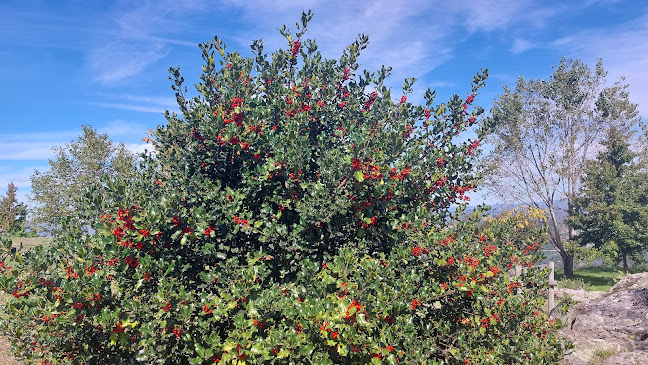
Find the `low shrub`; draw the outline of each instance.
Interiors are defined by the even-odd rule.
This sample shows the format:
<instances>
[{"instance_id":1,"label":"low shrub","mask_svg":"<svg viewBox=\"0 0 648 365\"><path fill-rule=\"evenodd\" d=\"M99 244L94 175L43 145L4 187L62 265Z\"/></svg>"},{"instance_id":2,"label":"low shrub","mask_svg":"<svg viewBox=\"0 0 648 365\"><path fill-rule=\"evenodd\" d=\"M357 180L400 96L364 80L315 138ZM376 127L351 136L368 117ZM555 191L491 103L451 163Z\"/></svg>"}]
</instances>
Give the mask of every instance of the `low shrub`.
<instances>
[{"instance_id":1,"label":"low shrub","mask_svg":"<svg viewBox=\"0 0 648 365\"><path fill-rule=\"evenodd\" d=\"M558 282L558 286L562 288L573 289L582 289L587 291L591 291L593 288L591 284L587 283L586 284L582 278L575 278L571 279L563 278Z\"/></svg>"}]
</instances>

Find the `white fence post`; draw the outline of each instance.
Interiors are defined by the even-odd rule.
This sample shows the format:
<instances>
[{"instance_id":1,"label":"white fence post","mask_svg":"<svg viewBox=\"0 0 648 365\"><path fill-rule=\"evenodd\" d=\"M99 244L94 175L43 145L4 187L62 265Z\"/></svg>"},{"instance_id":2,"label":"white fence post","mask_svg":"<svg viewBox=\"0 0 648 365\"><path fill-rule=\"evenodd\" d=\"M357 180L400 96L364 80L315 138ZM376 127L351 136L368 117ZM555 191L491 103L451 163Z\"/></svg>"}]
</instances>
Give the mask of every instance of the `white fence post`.
<instances>
[{"instance_id":1,"label":"white fence post","mask_svg":"<svg viewBox=\"0 0 648 365\"><path fill-rule=\"evenodd\" d=\"M548 312L550 313L551 311L554 307L554 303L555 287L559 284L555 281L554 272L554 262L550 260L549 265L550 270L549 275L549 280L548 285L549 283L548 300Z\"/></svg>"}]
</instances>

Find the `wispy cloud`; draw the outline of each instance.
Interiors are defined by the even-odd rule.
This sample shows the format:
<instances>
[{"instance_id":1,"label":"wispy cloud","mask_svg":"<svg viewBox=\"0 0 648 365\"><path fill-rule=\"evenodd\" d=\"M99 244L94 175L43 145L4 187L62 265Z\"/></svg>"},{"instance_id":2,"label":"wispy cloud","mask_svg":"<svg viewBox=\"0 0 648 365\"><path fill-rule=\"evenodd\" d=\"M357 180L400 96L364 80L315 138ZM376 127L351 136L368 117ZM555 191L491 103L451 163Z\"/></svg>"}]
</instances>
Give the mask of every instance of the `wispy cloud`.
<instances>
[{"instance_id":1,"label":"wispy cloud","mask_svg":"<svg viewBox=\"0 0 648 365\"><path fill-rule=\"evenodd\" d=\"M456 85L454 82L448 81L433 81L426 84L432 89L437 88L450 88L455 86Z\"/></svg>"},{"instance_id":2,"label":"wispy cloud","mask_svg":"<svg viewBox=\"0 0 648 365\"><path fill-rule=\"evenodd\" d=\"M187 27L182 22L183 15L190 15L205 8L207 2L187 0L183 1L179 4L170 0L154 1L123 2L110 14L111 22L98 29L104 33L98 37L106 41L102 46L91 49L87 58L88 65L95 76L95 80L101 83L109 84L128 79L141 73L151 65L166 57L171 50L173 45L190 46L195 47L197 43L182 39L173 38Z\"/></svg>"},{"instance_id":3,"label":"wispy cloud","mask_svg":"<svg viewBox=\"0 0 648 365\"><path fill-rule=\"evenodd\" d=\"M77 130L49 132L14 134L0 134L0 170L4 166L7 171L14 169L17 161L45 161L55 157L54 147L61 147L77 139L82 133L81 127ZM101 126L96 127L99 133L106 133L114 142L118 142L122 140L137 141L146 136L148 128L142 124L118 120L105 123ZM127 144L131 150L139 152L145 148L138 146L143 143Z\"/></svg>"},{"instance_id":4,"label":"wispy cloud","mask_svg":"<svg viewBox=\"0 0 648 365\"><path fill-rule=\"evenodd\" d=\"M510 50L512 54L519 54L535 47L535 45L531 42L527 40L520 38L516 37L514 41Z\"/></svg>"},{"instance_id":5,"label":"wispy cloud","mask_svg":"<svg viewBox=\"0 0 648 365\"><path fill-rule=\"evenodd\" d=\"M101 102L93 102L89 104L102 107L119 109L150 113L163 113L165 109L161 109L153 106L137 105L121 103Z\"/></svg>"},{"instance_id":6,"label":"wispy cloud","mask_svg":"<svg viewBox=\"0 0 648 365\"><path fill-rule=\"evenodd\" d=\"M462 17L464 27L470 32L483 31L489 32L499 29L504 29L513 24L523 21L526 14L533 8L531 2L526 0L511 1L503 0L464 0L466 1L455 2L453 6Z\"/></svg>"},{"instance_id":7,"label":"wispy cloud","mask_svg":"<svg viewBox=\"0 0 648 365\"><path fill-rule=\"evenodd\" d=\"M20 189L26 189L30 188L31 184L30 179L34 172L34 167L16 167L0 166L0 194L6 193L6 188L9 183L12 182ZM45 170L49 167L46 165L36 167L36 169L41 170Z\"/></svg>"},{"instance_id":8,"label":"wispy cloud","mask_svg":"<svg viewBox=\"0 0 648 365\"><path fill-rule=\"evenodd\" d=\"M142 138L145 136L148 129L145 125L138 123L129 122L121 120L112 121L97 129L99 133L103 133L108 134L113 141L119 140L119 137L136 137L137 139Z\"/></svg>"},{"instance_id":9,"label":"wispy cloud","mask_svg":"<svg viewBox=\"0 0 648 365\"><path fill-rule=\"evenodd\" d=\"M117 41L109 43L102 47L92 50L89 55L88 60L93 74L96 81L103 83L110 83L124 79L140 73L149 65L156 62L166 56L169 51L163 42L158 42L155 44L150 44L143 42L136 44Z\"/></svg>"},{"instance_id":10,"label":"wispy cloud","mask_svg":"<svg viewBox=\"0 0 648 365\"><path fill-rule=\"evenodd\" d=\"M50 158L54 155L52 147L56 145L61 145L68 142L78 135L79 132L63 131L48 133L0 134L0 161L43 160Z\"/></svg>"},{"instance_id":11,"label":"wispy cloud","mask_svg":"<svg viewBox=\"0 0 648 365\"><path fill-rule=\"evenodd\" d=\"M416 0L405 2L386 0L372 0L361 2L310 0L304 1L226 0L216 5L203 0L184 1L179 7L170 0L138 2L113 14L114 36L110 42L99 48L92 50L88 60L95 72L97 81L108 84L131 78L167 56L174 45L195 46L194 42L182 38L172 31L186 26L180 18L195 16L204 12L220 15L219 11L239 14L247 27L237 27L227 34L218 34L227 40L243 45L262 36L270 49L286 45L275 29L283 23L293 28L302 10L312 9L317 18L310 25L310 35L316 38L325 57L337 57L345 46L352 42L359 33L370 34L370 45L361 58L362 65L371 71L380 68L383 64L393 66L393 80L399 84L404 77L413 76L419 78L455 56L457 46L473 32L489 32L517 27L543 27L547 20L565 11L575 11L593 4L540 4L529 0L511 1L501 0L467 0L451 4L439 1ZM537 41L517 34L511 41L511 52L517 54L534 47ZM155 111L148 106L118 102L101 102L102 106L141 111Z\"/></svg>"},{"instance_id":12,"label":"wispy cloud","mask_svg":"<svg viewBox=\"0 0 648 365\"><path fill-rule=\"evenodd\" d=\"M45 165L43 166L31 166L27 167L25 166L21 167L17 166L4 166L0 163L0 195L5 195L9 183L14 183L18 189L17 194L17 200L22 203L29 203L30 199L28 194L31 194L31 183L30 179L33 174L35 169L42 171L47 170L49 167Z\"/></svg>"},{"instance_id":13,"label":"wispy cloud","mask_svg":"<svg viewBox=\"0 0 648 365\"><path fill-rule=\"evenodd\" d=\"M255 27L242 34L236 34L240 38L257 39L261 33L269 36L263 38L270 48L285 47L285 40L279 36L275 29L283 23L294 30L294 23L298 21L302 10L312 9L316 16L309 26L307 37L317 39L319 48L325 57L339 57L343 49L353 42L360 32L369 35L370 45L363 53L359 62L368 70L375 70L384 65L393 67L393 81L400 86L405 77L413 76L418 78L453 57L454 44L447 41L457 26L453 17L441 17L434 19L433 15L438 4L420 0L404 2L383 0L359 2L335 1L319 1L313 0L305 2L278 2L230 0L227 5L243 10L246 18Z\"/></svg>"},{"instance_id":14,"label":"wispy cloud","mask_svg":"<svg viewBox=\"0 0 648 365\"><path fill-rule=\"evenodd\" d=\"M123 94L114 95L108 94L98 95L103 101L96 101L88 102L88 104L109 108L113 108L125 110L131 110L141 112L163 114L165 110L174 111L178 111L177 101L176 101L175 97L165 97L143 96Z\"/></svg>"},{"instance_id":15,"label":"wispy cloud","mask_svg":"<svg viewBox=\"0 0 648 365\"><path fill-rule=\"evenodd\" d=\"M16 142L14 143L0 143L0 155L2 156L2 160L33 160L46 159L52 157L53 153L51 149L52 146L48 143L40 142L42 143L34 142Z\"/></svg>"}]
</instances>

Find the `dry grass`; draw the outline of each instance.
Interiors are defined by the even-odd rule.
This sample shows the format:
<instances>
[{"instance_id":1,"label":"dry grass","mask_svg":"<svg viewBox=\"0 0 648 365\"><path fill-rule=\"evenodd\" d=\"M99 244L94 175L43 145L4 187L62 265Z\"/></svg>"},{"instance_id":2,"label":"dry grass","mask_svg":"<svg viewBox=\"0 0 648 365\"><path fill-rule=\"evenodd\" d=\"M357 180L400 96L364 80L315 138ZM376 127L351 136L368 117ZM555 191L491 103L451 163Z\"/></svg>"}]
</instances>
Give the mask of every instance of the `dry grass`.
<instances>
[{"instance_id":1,"label":"dry grass","mask_svg":"<svg viewBox=\"0 0 648 365\"><path fill-rule=\"evenodd\" d=\"M50 243L52 239L48 237L12 237L12 243L14 247L18 247L22 243L24 248L29 249L36 246L42 245L46 245Z\"/></svg>"},{"instance_id":2,"label":"dry grass","mask_svg":"<svg viewBox=\"0 0 648 365\"><path fill-rule=\"evenodd\" d=\"M593 365L599 365L609 358L615 355L618 351L611 349L597 348L599 349L595 349L592 355L590 362Z\"/></svg>"}]
</instances>

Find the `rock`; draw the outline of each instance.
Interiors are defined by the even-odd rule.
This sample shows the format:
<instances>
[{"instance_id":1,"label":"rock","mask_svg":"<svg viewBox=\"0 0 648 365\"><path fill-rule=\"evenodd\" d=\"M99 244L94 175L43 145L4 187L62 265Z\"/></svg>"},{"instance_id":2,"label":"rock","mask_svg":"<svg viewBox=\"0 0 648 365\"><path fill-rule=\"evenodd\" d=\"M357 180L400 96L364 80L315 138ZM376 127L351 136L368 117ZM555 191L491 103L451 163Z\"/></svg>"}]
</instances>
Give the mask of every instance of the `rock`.
<instances>
[{"instance_id":1,"label":"rock","mask_svg":"<svg viewBox=\"0 0 648 365\"><path fill-rule=\"evenodd\" d=\"M608 293L607 292L597 291L586 291L583 289L577 289L555 288L555 298L564 300L559 300L557 305L550 311L550 319L559 319L570 328L575 319L576 314L580 313L581 309L593 300L600 298ZM574 303L567 313L564 313L565 309L565 303L564 298L566 297L570 298Z\"/></svg>"},{"instance_id":2,"label":"rock","mask_svg":"<svg viewBox=\"0 0 648 365\"><path fill-rule=\"evenodd\" d=\"M574 348L566 357L563 363L572 365L593 363L604 364L648 364L648 272L626 276L607 293L592 296L588 295L573 295L574 299L579 298L583 300L570 309L567 315L562 318L566 326L561 332L563 336L569 338L574 344Z\"/></svg>"},{"instance_id":3,"label":"rock","mask_svg":"<svg viewBox=\"0 0 648 365\"><path fill-rule=\"evenodd\" d=\"M602 360L609 359L617 354L626 352L633 349L622 341L618 341L601 339L594 339L588 338L586 334L575 332L564 334L562 335L567 335L574 344L574 348L569 353L563 362L563 365L582 365L596 363L600 364Z\"/></svg>"},{"instance_id":4,"label":"rock","mask_svg":"<svg viewBox=\"0 0 648 365\"><path fill-rule=\"evenodd\" d=\"M613 356L602 362L602 365L643 365L648 364L648 349L637 349L632 351L620 353Z\"/></svg>"},{"instance_id":5,"label":"rock","mask_svg":"<svg viewBox=\"0 0 648 365\"><path fill-rule=\"evenodd\" d=\"M648 289L648 272L643 272L645 273L641 273L630 275L628 275L623 278L610 289L610 293L621 292L619 291L635 290Z\"/></svg>"},{"instance_id":6,"label":"rock","mask_svg":"<svg viewBox=\"0 0 648 365\"><path fill-rule=\"evenodd\" d=\"M607 292L599 291L587 291L583 289L575 289L559 288L555 288L555 298L562 298L566 296L570 297L576 302L583 304L589 303L592 300L600 298L608 293Z\"/></svg>"}]
</instances>

